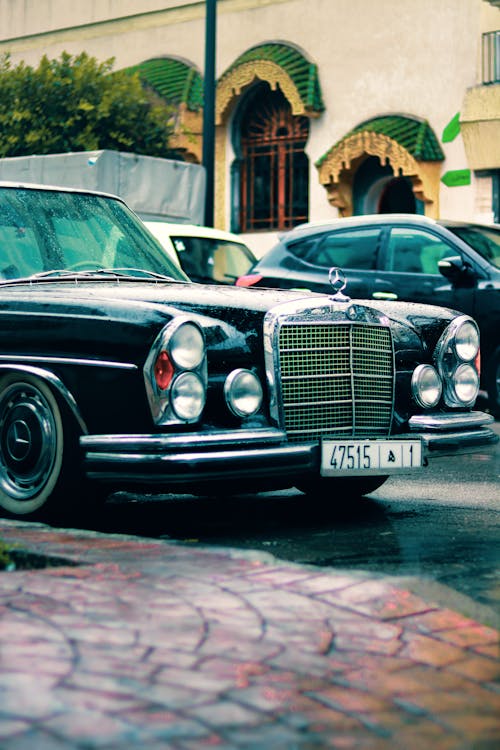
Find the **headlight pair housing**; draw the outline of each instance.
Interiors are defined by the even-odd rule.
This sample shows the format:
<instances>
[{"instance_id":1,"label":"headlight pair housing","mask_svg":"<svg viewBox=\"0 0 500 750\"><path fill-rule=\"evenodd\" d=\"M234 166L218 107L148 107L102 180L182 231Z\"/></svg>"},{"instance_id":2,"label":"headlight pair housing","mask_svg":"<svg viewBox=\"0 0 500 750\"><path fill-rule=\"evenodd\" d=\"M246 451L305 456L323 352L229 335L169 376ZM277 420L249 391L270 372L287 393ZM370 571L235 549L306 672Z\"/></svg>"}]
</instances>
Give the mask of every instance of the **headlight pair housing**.
<instances>
[{"instance_id":1,"label":"headlight pair housing","mask_svg":"<svg viewBox=\"0 0 500 750\"><path fill-rule=\"evenodd\" d=\"M206 402L207 382L207 369L205 341L202 329L193 321L188 318L182 317L173 320L162 329L152 346L144 367L144 376L147 394L153 418L156 425L164 425L197 422L201 416ZM239 368L228 374L224 384L224 396L227 407L233 415L244 418L253 415L261 408L263 392L259 377L251 370Z\"/></svg>"},{"instance_id":2,"label":"headlight pair housing","mask_svg":"<svg viewBox=\"0 0 500 750\"><path fill-rule=\"evenodd\" d=\"M152 346L144 367L144 375L146 390L153 418L156 424L161 425L196 422L200 417L205 405L207 382L207 371L205 341L202 329L190 319L182 317L173 320L162 329Z\"/></svg>"},{"instance_id":3,"label":"headlight pair housing","mask_svg":"<svg viewBox=\"0 0 500 750\"><path fill-rule=\"evenodd\" d=\"M412 391L415 401L424 408L434 408L443 399L446 406L454 408L472 406L476 400L479 392L480 358L480 341L478 327L474 320L467 316L458 316L447 328L439 340L435 350L433 365L427 364L419 365L415 370L412 377Z\"/></svg>"}]
</instances>

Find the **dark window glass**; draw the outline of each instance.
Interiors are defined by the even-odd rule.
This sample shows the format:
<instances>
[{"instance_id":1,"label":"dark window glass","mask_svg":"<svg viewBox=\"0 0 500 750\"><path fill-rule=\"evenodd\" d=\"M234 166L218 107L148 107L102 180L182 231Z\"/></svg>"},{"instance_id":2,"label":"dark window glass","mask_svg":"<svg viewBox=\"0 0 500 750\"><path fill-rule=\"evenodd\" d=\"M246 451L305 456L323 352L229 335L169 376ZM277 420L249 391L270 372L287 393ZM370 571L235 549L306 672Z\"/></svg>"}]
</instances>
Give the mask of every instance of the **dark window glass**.
<instances>
[{"instance_id":1,"label":"dark window glass","mask_svg":"<svg viewBox=\"0 0 500 750\"><path fill-rule=\"evenodd\" d=\"M245 245L230 241L213 238L183 236L178 237L171 237L182 268L189 278L196 281L214 281L220 283L233 283L236 278L247 273L255 260L251 252Z\"/></svg>"},{"instance_id":2,"label":"dark window glass","mask_svg":"<svg viewBox=\"0 0 500 750\"><path fill-rule=\"evenodd\" d=\"M291 253L308 263L325 268L330 268L335 265L344 268L354 268L364 270L374 270L376 266L376 260L379 240L382 229L377 228L368 228L337 232L294 243L288 247Z\"/></svg>"},{"instance_id":3,"label":"dark window glass","mask_svg":"<svg viewBox=\"0 0 500 750\"><path fill-rule=\"evenodd\" d=\"M450 230L478 252L483 257L498 268L500 268L500 230L493 228L484 228L472 226L470 227L449 227Z\"/></svg>"},{"instance_id":4,"label":"dark window glass","mask_svg":"<svg viewBox=\"0 0 500 750\"><path fill-rule=\"evenodd\" d=\"M438 262L443 258L457 254L457 250L437 236L425 231L409 228L392 228L388 245L387 270L399 272L437 274L439 273Z\"/></svg>"}]
</instances>

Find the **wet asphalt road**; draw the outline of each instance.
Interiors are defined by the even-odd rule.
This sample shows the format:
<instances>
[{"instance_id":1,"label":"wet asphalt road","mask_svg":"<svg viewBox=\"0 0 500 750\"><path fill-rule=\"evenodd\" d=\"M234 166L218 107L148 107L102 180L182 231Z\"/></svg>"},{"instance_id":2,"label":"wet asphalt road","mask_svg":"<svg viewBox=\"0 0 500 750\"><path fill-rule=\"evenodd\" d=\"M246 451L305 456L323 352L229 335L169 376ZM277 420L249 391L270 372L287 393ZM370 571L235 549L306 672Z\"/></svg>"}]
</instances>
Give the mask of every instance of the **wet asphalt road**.
<instances>
[{"instance_id":1,"label":"wet asphalt road","mask_svg":"<svg viewBox=\"0 0 500 750\"><path fill-rule=\"evenodd\" d=\"M493 625L497 625L500 606L500 443L482 452L455 458L437 459L427 468L412 476L393 478L367 498L341 498L327 505L312 502L298 491L291 490L230 498L196 498L185 495L169 495L160 497L116 495L108 501L104 514L91 527L99 530L163 538L194 545L200 544L263 551L283 560L349 570L368 570L404 579L406 585L418 592L435 598L438 602ZM500 434L499 422L493 427Z\"/></svg>"}]
</instances>

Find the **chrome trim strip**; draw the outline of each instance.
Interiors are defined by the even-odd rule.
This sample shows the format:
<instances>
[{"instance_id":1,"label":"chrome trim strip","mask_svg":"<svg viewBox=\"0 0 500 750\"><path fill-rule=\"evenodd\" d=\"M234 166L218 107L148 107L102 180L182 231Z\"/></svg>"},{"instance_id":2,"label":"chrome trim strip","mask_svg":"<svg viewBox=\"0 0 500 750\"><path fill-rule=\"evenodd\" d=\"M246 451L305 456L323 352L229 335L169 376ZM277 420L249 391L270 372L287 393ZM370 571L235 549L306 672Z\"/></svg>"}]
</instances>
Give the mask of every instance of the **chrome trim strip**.
<instances>
[{"instance_id":1,"label":"chrome trim strip","mask_svg":"<svg viewBox=\"0 0 500 750\"><path fill-rule=\"evenodd\" d=\"M444 431L454 429L460 429L475 428L495 422L492 415L482 412L474 411L470 412L456 414L450 413L444 414L438 413L422 414L411 417L408 423L411 431L419 432L423 430L427 430Z\"/></svg>"},{"instance_id":2,"label":"chrome trim strip","mask_svg":"<svg viewBox=\"0 0 500 750\"><path fill-rule=\"evenodd\" d=\"M82 358L70 357L57 357L34 355L19 355L14 353L9 355L5 354L0 354L0 360L5 361L14 362L14 367L16 362L33 362L47 364L63 364L93 366L99 366L117 369L132 370L138 370L137 365L130 363L122 363L114 361L100 360L90 360Z\"/></svg>"},{"instance_id":3,"label":"chrome trim strip","mask_svg":"<svg viewBox=\"0 0 500 750\"><path fill-rule=\"evenodd\" d=\"M33 375L49 383L53 388L57 390L66 403L83 433L89 433L75 398L58 377L51 372L40 368L27 365L13 365L0 364L0 371L19 372Z\"/></svg>"},{"instance_id":4,"label":"chrome trim strip","mask_svg":"<svg viewBox=\"0 0 500 750\"><path fill-rule=\"evenodd\" d=\"M317 446L308 445L272 446L254 449L224 450L207 453L174 453L169 455L114 453L87 453L85 457L86 469L86 476L91 479L152 485L167 482L169 487L173 485L195 485L208 480L216 481L232 479L240 480L247 476L257 480L267 477L292 477L293 469L298 473L319 472L319 455Z\"/></svg>"},{"instance_id":5,"label":"chrome trim strip","mask_svg":"<svg viewBox=\"0 0 500 750\"><path fill-rule=\"evenodd\" d=\"M170 435L147 434L137 435L86 435L80 437L80 444L83 449L95 451L109 451L112 446L122 451L138 451L146 449L153 452L176 451L183 449L220 447L234 445L239 447L243 443L257 443L273 445L286 442L286 437L283 431L272 428L258 428L251 430L239 430L204 433L197 432L193 433Z\"/></svg>"}]
</instances>

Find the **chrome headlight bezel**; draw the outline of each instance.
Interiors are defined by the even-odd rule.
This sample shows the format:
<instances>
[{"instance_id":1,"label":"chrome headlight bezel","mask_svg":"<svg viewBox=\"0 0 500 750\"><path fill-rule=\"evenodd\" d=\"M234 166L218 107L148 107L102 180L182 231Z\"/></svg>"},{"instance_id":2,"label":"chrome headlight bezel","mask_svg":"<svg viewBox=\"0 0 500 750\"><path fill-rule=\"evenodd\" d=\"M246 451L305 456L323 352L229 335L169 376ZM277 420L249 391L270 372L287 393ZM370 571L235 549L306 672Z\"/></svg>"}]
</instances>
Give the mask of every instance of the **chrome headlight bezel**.
<instances>
[{"instance_id":1,"label":"chrome headlight bezel","mask_svg":"<svg viewBox=\"0 0 500 750\"><path fill-rule=\"evenodd\" d=\"M421 364L416 367L412 375L411 383L412 393L414 399L418 405L424 408L434 408L439 402L442 395L442 381L435 367L429 364Z\"/></svg>"},{"instance_id":2,"label":"chrome headlight bezel","mask_svg":"<svg viewBox=\"0 0 500 750\"><path fill-rule=\"evenodd\" d=\"M168 332L167 346L172 362L178 369L187 370L195 370L201 363L205 355L205 351L204 338L199 326L190 321L180 322L180 323Z\"/></svg>"},{"instance_id":3,"label":"chrome headlight bezel","mask_svg":"<svg viewBox=\"0 0 500 750\"><path fill-rule=\"evenodd\" d=\"M259 411L262 405L263 395L263 389L259 378L253 371L242 368L238 368L230 373L227 377L224 384L224 395L226 403L230 411L237 417L247 417L251 416Z\"/></svg>"},{"instance_id":4,"label":"chrome headlight bezel","mask_svg":"<svg viewBox=\"0 0 500 750\"><path fill-rule=\"evenodd\" d=\"M461 405L468 406L472 406L476 401L479 390L479 377L477 371L470 362L464 362L457 367L453 373L452 380L453 391L456 399Z\"/></svg>"},{"instance_id":5,"label":"chrome headlight bezel","mask_svg":"<svg viewBox=\"0 0 500 750\"><path fill-rule=\"evenodd\" d=\"M170 404L173 411L180 421L187 422L193 422L198 420L203 410L205 403L205 389L202 381L200 377L196 372L190 371L183 371L174 378L170 390Z\"/></svg>"},{"instance_id":6,"label":"chrome headlight bezel","mask_svg":"<svg viewBox=\"0 0 500 750\"><path fill-rule=\"evenodd\" d=\"M465 319L455 328L453 345L457 356L462 362L469 362L474 360L478 353L479 349L479 331L477 326L472 319Z\"/></svg>"},{"instance_id":7,"label":"chrome headlight bezel","mask_svg":"<svg viewBox=\"0 0 500 750\"><path fill-rule=\"evenodd\" d=\"M203 330L199 324L185 315L173 319L160 331L152 345L143 369L146 392L154 423L160 425L191 423L199 420L206 401L207 381L207 368L205 338ZM181 373L192 373L196 375L196 392L200 383L204 393L196 397L201 399L199 408L194 409L191 414L172 403L172 386ZM165 374L165 384L160 387L156 372L161 368Z\"/></svg>"},{"instance_id":8,"label":"chrome headlight bezel","mask_svg":"<svg viewBox=\"0 0 500 750\"><path fill-rule=\"evenodd\" d=\"M443 397L446 405L453 408L461 408L473 406L479 394L479 374L477 365L480 355L480 339L478 326L472 318L466 315L461 315L454 319L448 326L439 340L435 350L434 363L443 383ZM457 379L465 372L467 373L470 387L461 394L460 384ZM474 371L474 377L470 370L461 370L462 365Z\"/></svg>"}]
</instances>

